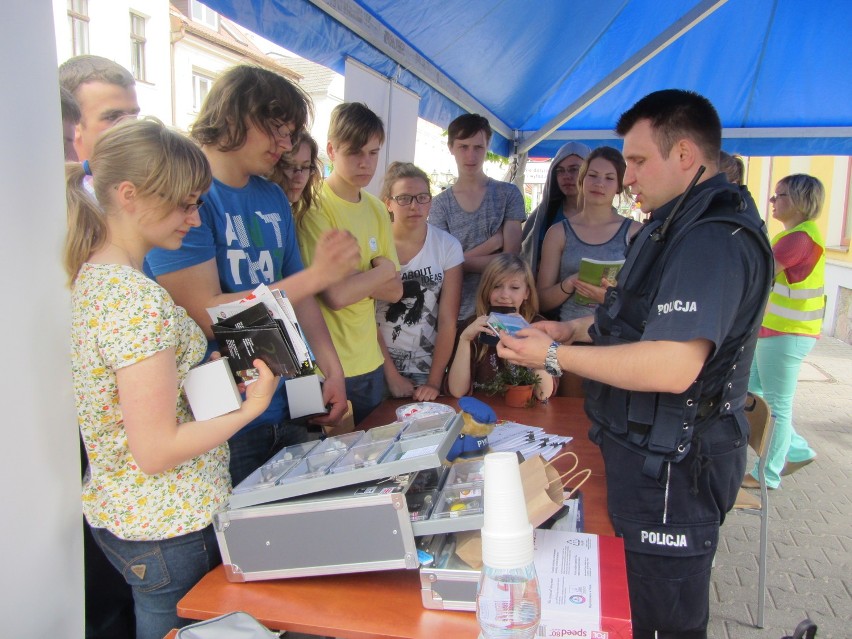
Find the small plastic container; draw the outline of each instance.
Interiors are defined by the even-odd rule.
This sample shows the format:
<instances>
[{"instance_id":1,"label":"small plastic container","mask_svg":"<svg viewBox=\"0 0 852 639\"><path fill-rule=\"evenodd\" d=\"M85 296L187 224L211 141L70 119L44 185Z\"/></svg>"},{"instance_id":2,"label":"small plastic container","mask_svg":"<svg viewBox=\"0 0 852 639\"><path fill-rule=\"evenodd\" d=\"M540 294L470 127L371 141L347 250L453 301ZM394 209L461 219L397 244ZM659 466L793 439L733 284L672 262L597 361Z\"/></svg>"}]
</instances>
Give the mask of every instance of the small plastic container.
<instances>
[{"instance_id":1,"label":"small plastic container","mask_svg":"<svg viewBox=\"0 0 852 639\"><path fill-rule=\"evenodd\" d=\"M372 428L365 432L364 436L358 441L358 445L362 445L368 443L383 441L392 441L396 440L403 429L407 426L407 422L403 421L397 421L386 425Z\"/></svg>"},{"instance_id":2,"label":"small plastic container","mask_svg":"<svg viewBox=\"0 0 852 639\"><path fill-rule=\"evenodd\" d=\"M278 480L277 484L285 484L303 480L324 475L328 473L330 467L345 454L346 450L330 450L320 453L312 453L302 459L299 464Z\"/></svg>"},{"instance_id":3,"label":"small plastic container","mask_svg":"<svg viewBox=\"0 0 852 639\"><path fill-rule=\"evenodd\" d=\"M434 490L441 490L443 481L446 476L448 468L445 465L440 467L427 469L418 471L412 480L407 492L410 493L426 492Z\"/></svg>"},{"instance_id":4,"label":"small plastic container","mask_svg":"<svg viewBox=\"0 0 852 639\"><path fill-rule=\"evenodd\" d=\"M429 518L439 497L439 493L436 489L430 491L411 493L407 493L406 498L409 514L411 521L418 521L425 520Z\"/></svg>"},{"instance_id":5,"label":"small plastic container","mask_svg":"<svg viewBox=\"0 0 852 639\"><path fill-rule=\"evenodd\" d=\"M259 468L252 473L234 489L233 493L238 494L272 486L285 474L298 464L306 454L310 452L319 442L312 441L286 447L277 453Z\"/></svg>"},{"instance_id":6,"label":"small plastic container","mask_svg":"<svg viewBox=\"0 0 852 639\"><path fill-rule=\"evenodd\" d=\"M449 428L453 414L448 413L444 413L413 419L403 431L400 437L401 440L406 440L414 438L441 434Z\"/></svg>"},{"instance_id":7,"label":"small plastic container","mask_svg":"<svg viewBox=\"0 0 852 639\"><path fill-rule=\"evenodd\" d=\"M451 518L483 514L483 486L478 484L469 484L467 485L444 489L441 493L440 499L433 513L432 518Z\"/></svg>"},{"instance_id":8,"label":"small plastic container","mask_svg":"<svg viewBox=\"0 0 852 639\"><path fill-rule=\"evenodd\" d=\"M330 469L332 473L339 473L372 466L378 465L392 444L389 440L354 446L340 458L340 460Z\"/></svg>"},{"instance_id":9,"label":"small plastic container","mask_svg":"<svg viewBox=\"0 0 852 639\"><path fill-rule=\"evenodd\" d=\"M445 485L447 487L454 487L465 484L477 483L482 484L483 480L483 469L484 463L483 459L470 460L472 461L456 462L450 466Z\"/></svg>"},{"instance_id":10,"label":"small plastic container","mask_svg":"<svg viewBox=\"0 0 852 639\"><path fill-rule=\"evenodd\" d=\"M322 441L311 451L310 455L314 455L323 454L330 451L336 451L343 453L347 451L360 440L365 431L360 430L333 437L329 437Z\"/></svg>"},{"instance_id":11,"label":"small plastic container","mask_svg":"<svg viewBox=\"0 0 852 639\"><path fill-rule=\"evenodd\" d=\"M455 413L455 410L450 406L435 402L417 402L404 405L396 409L396 415L398 420L402 421L415 418L432 415L450 413Z\"/></svg>"}]
</instances>

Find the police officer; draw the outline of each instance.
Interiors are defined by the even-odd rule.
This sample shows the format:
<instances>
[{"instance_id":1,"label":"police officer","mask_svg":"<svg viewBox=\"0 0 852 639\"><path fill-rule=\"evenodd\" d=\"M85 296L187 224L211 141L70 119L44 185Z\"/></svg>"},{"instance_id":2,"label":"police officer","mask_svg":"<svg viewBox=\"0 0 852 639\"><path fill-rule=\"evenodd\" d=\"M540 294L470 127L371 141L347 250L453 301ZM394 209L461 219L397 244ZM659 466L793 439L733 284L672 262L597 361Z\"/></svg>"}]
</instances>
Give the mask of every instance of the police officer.
<instances>
[{"instance_id":1,"label":"police officer","mask_svg":"<svg viewBox=\"0 0 852 639\"><path fill-rule=\"evenodd\" d=\"M553 375L567 369L586 378L586 411L593 425L589 436L600 445L607 473L609 511L616 533L624 538L635 637L705 638L709 612L710 572L721 522L734 503L745 465L748 427L743 410L758 327L772 278L772 258L763 224L747 191L729 183L718 168L722 126L712 103L694 92L666 89L646 96L620 117L615 131L623 138L627 168L624 181L650 219L628 248L624 267L594 317L564 323L541 322L515 336L501 335L498 356L524 365L547 368ZM573 345L591 341L595 347Z\"/></svg>"}]
</instances>

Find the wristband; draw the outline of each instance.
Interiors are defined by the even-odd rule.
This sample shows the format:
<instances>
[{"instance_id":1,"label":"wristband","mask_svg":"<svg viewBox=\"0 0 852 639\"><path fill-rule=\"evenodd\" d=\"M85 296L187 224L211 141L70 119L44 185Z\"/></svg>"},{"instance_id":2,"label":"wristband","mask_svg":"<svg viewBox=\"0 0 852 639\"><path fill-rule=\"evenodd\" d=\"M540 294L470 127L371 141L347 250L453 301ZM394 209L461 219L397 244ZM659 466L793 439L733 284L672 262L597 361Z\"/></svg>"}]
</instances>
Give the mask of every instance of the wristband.
<instances>
[{"instance_id":1,"label":"wristband","mask_svg":"<svg viewBox=\"0 0 852 639\"><path fill-rule=\"evenodd\" d=\"M573 291L571 292L565 291L563 284L564 280L560 280L560 288L563 293L569 296L573 293Z\"/></svg>"}]
</instances>

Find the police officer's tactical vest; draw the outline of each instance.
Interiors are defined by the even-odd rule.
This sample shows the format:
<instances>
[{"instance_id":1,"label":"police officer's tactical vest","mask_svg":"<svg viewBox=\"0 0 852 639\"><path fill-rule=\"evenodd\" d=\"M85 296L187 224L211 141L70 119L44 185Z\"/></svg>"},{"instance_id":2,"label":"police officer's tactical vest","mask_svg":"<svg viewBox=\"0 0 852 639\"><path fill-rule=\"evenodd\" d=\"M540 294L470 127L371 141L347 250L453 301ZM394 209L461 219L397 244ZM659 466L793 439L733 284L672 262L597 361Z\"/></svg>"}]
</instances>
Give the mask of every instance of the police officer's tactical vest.
<instances>
[{"instance_id":1,"label":"police officer's tactical vest","mask_svg":"<svg viewBox=\"0 0 852 639\"><path fill-rule=\"evenodd\" d=\"M766 297L755 307L745 339L741 343L723 344L705 365L695 382L685 392L678 394L629 391L591 380L585 381L586 411L592 422L590 438L599 444L605 429L620 443L644 455L646 459L643 473L658 478L664 461L678 462L686 456L694 439L699 436L703 425L713 423L718 416L743 410L748 371L738 367L739 359L759 326ZM604 303L597 308L595 322L590 332L596 346L636 342L641 339L662 274L673 251L688 233L703 224L718 223L730 225L753 235L764 254L766 278L764 282L753 282L768 293L773 273L771 251L764 225L747 193L741 195L737 187L719 179L719 185L707 185L685 202L664 239L659 236L665 220L652 220L641 229L629 248L624 266L619 273L617 287L608 289ZM703 375L710 361L728 362L724 379L705 380Z\"/></svg>"},{"instance_id":2,"label":"police officer's tactical vest","mask_svg":"<svg viewBox=\"0 0 852 639\"><path fill-rule=\"evenodd\" d=\"M811 273L802 282L790 283L784 270L778 273L770 293L769 302L763 322L764 327L780 332L804 335L818 335L822 324L825 307L824 284L825 254L823 250ZM777 235L772 242L773 246L783 237L795 232L806 232L815 243L822 248L824 244L820 233L815 223L810 219Z\"/></svg>"}]
</instances>

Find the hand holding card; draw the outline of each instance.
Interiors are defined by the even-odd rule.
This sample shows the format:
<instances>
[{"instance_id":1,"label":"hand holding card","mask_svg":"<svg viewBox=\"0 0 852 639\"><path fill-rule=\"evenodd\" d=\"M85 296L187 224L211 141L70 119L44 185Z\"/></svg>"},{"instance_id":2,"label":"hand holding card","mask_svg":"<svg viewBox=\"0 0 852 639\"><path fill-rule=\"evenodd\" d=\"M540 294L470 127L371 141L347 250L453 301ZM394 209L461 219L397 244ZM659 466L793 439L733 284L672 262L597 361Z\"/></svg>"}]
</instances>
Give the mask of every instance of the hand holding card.
<instances>
[{"instance_id":1,"label":"hand holding card","mask_svg":"<svg viewBox=\"0 0 852 639\"><path fill-rule=\"evenodd\" d=\"M492 312L488 317L487 324L498 336L502 330L514 336L519 330L531 326L522 316L515 314L508 314Z\"/></svg>"}]
</instances>

